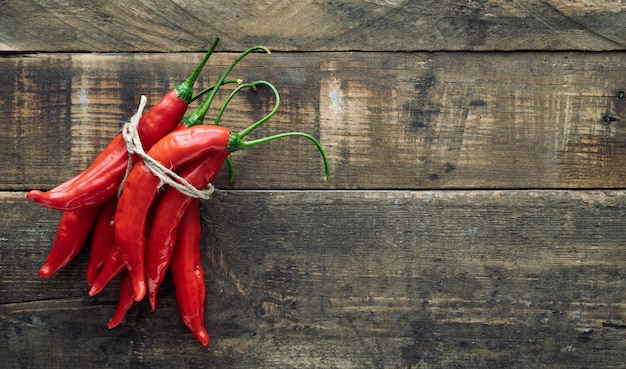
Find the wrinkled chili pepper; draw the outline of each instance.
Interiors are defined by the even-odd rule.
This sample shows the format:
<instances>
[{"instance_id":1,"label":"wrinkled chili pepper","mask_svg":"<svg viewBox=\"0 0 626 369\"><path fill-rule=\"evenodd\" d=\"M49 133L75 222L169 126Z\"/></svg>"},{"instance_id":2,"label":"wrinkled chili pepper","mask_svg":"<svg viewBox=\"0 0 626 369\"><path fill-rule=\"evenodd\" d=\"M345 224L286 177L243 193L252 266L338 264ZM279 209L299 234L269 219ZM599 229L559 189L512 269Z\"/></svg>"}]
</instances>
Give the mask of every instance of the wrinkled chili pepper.
<instances>
[{"instance_id":1,"label":"wrinkled chili pepper","mask_svg":"<svg viewBox=\"0 0 626 369\"><path fill-rule=\"evenodd\" d=\"M114 197L103 204L100 209L92 232L90 246L90 251L86 274L87 283L91 286L101 269L114 242L114 218L116 210L117 198Z\"/></svg>"},{"instance_id":2,"label":"wrinkled chili pepper","mask_svg":"<svg viewBox=\"0 0 626 369\"><path fill-rule=\"evenodd\" d=\"M114 196L126 171L128 160L128 153L125 142L121 134L118 134L86 170L65 182L73 182L61 184L57 187L46 192L35 190L30 191L27 195L27 199L33 199L37 204L48 207L68 211L75 210L84 206L95 206L101 204ZM190 77L170 91L139 120L138 131L142 144L146 150L176 126L183 117L193 97L192 92L194 84L204 66L220 40L216 39L210 49Z\"/></svg>"},{"instance_id":3,"label":"wrinkled chili pepper","mask_svg":"<svg viewBox=\"0 0 626 369\"><path fill-rule=\"evenodd\" d=\"M119 248L114 246L110 248L109 252L103 265L97 276L91 284L91 287L88 293L90 296L94 296L103 290L105 286L125 269L125 265L120 253Z\"/></svg>"},{"instance_id":4,"label":"wrinkled chili pepper","mask_svg":"<svg viewBox=\"0 0 626 369\"><path fill-rule=\"evenodd\" d=\"M111 329L119 325L124 318L129 309L131 308L135 301L134 291L132 286L128 272L125 272L122 277L119 288L119 298L117 307L111 320L107 323L107 327Z\"/></svg>"},{"instance_id":5,"label":"wrinkled chili pepper","mask_svg":"<svg viewBox=\"0 0 626 369\"><path fill-rule=\"evenodd\" d=\"M149 301L153 312L156 308L158 289L164 278L169 266L173 249L177 239L178 227L187 209L195 199L184 194L172 187L168 187L160 198L154 221L147 242L145 257L145 270ZM219 171L228 153L224 152L221 156L217 153L204 160L199 164L195 162L189 163L181 170L180 174L185 180L198 189L206 187L215 177Z\"/></svg>"},{"instance_id":6,"label":"wrinkled chili pepper","mask_svg":"<svg viewBox=\"0 0 626 369\"><path fill-rule=\"evenodd\" d=\"M201 262L201 255L199 242L201 234L200 223L199 200L194 198L188 207L180 223L177 240L174 249L170 268L179 309L183 322L190 330L196 339L205 346L209 344L210 338L204 324L204 306L206 291L203 268Z\"/></svg>"},{"instance_id":7,"label":"wrinkled chili pepper","mask_svg":"<svg viewBox=\"0 0 626 369\"><path fill-rule=\"evenodd\" d=\"M172 253L177 237L178 226L188 206L194 199L182 193L175 188L169 187L164 192L160 199L153 223L147 241L145 256L145 267L148 296L152 311L156 309L158 289L163 280L168 269ZM193 186L199 189L204 188L211 183L218 173L228 153L223 151L222 155L216 154L185 165L180 172L180 176ZM223 113L230 100L241 90L245 88L251 88L255 90L260 85L266 85L273 90L276 100L276 104L272 111L261 120L266 121L274 115L278 109L280 101L279 95L274 86L264 81L257 81L238 86L226 99L217 115L215 124L218 124ZM200 114L194 114L197 118L187 120L186 124L202 122L203 115L201 110Z\"/></svg>"},{"instance_id":8,"label":"wrinkled chili pepper","mask_svg":"<svg viewBox=\"0 0 626 369\"><path fill-rule=\"evenodd\" d=\"M126 180L117 207L115 227L115 242L130 273L137 301L141 300L146 292L144 263L146 220L146 215L153 202L159 188L161 180L152 173L146 164L142 161L135 165ZM182 165L212 152L225 152L230 135L229 131L222 127L200 125L188 129L175 131L166 136L148 151L148 155L157 161L175 171Z\"/></svg>"},{"instance_id":9,"label":"wrinkled chili pepper","mask_svg":"<svg viewBox=\"0 0 626 369\"><path fill-rule=\"evenodd\" d=\"M125 270L125 264L122 258L119 247L115 247L115 241L113 241L113 246L110 248L105 261L100 271L95 278L88 293L91 297L101 292L104 287L114 278ZM158 201L155 201L152 207L151 206L145 219L146 229L150 229L157 207ZM114 228L112 232L113 240L114 238Z\"/></svg>"},{"instance_id":10,"label":"wrinkled chili pepper","mask_svg":"<svg viewBox=\"0 0 626 369\"><path fill-rule=\"evenodd\" d=\"M54 242L43 266L39 269L38 273L41 278L47 278L51 276L66 265L78 255L84 246L99 211L99 207L89 207L71 211L64 212L60 220Z\"/></svg>"}]
</instances>

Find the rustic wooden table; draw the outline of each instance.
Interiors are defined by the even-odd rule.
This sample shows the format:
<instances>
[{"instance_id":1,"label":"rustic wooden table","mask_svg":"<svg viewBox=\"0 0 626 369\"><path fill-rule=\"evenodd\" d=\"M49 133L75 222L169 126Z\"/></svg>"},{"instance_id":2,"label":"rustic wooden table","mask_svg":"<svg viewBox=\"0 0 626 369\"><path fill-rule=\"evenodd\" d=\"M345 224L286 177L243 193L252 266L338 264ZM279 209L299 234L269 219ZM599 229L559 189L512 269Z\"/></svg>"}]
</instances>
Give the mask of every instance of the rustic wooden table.
<instances>
[{"instance_id":1,"label":"rustic wooden table","mask_svg":"<svg viewBox=\"0 0 626 369\"><path fill-rule=\"evenodd\" d=\"M326 1L73 1L4 1L0 15L0 208L4 218L0 236L0 367L208 368L623 368L626 349L626 186L626 5L610 1ZM216 35L223 40L198 83L205 88L243 50L255 45L268 46L274 53L250 55L231 75L248 81L264 79L275 84L282 96L281 110L258 134L265 135L291 130L307 131L320 139L327 152L333 173L325 183L317 149L306 140L289 139L233 154L238 179L229 185L226 169L218 176L214 198L202 203L204 263L207 283L206 322L213 341L203 348L181 323L171 281L164 282L158 310L151 313L145 301L133 307L119 328L105 328L117 302L116 284L90 298L84 276L88 251L49 280L36 276L53 240L60 213L25 201L27 189L48 189L85 168L135 110L143 93L151 104L189 74ZM259 91L234 100L222 124L236 131L264 115L274 102L268 92Z\"/></svg>"}]
</instances>

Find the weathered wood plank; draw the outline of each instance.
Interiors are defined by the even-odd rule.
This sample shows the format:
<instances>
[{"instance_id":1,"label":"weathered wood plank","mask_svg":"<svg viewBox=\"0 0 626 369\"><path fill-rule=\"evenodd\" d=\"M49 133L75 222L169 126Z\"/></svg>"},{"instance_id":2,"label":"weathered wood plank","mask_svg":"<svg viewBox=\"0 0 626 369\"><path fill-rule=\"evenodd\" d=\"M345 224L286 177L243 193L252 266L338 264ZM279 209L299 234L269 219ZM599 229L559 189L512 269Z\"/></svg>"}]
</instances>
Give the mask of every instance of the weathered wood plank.
<instances>
[{"instance_id":1,"label":"weathered wood plank","mask_svg":"<svg viewBox=\"0 0 626 369\"><path fill-rule=\"evenodd\" d=\"M320 51L358 50L381 51L468 50L622 50L626 44L626 30L623 24L625 5L605 0L577 2L564 0L528 1L416 1L402 0L372 1L252 1L244 0L214 3L191 1L78 1L68 2L30 0L4 3L0 16L0 51L199 51L207 47L213 36L221 36L227 49L236 50L255 44L264 44L278 50Z\"/></svg>"},{"instance_id":2,"label":"weathered wood plank","mask_svg":"<svg viewBox=\"0 0 626 369\"><path fill-rule=\"evenodd\" d=\"M320 138L327 151L333 172L329 182L321 182L322 165L315 147L305 140L288 139L234 154L238 180L231 186L224 171L215 183L221 188L404 189L443 188L621 188L626 174L626 99L618 97L618 92L626 90L626 56L622 53L281 53L250 55L231 75L249 81L264 79L274 83L282 95L281 110L254 137L292 130L306 131ZM0 133L0 188L16 190L51 187L86 167L136 108L141 94L147 95L151 104L185 77L199 60L202 54L45 54L0 59L0 118L4 128ZM242 129L270 110L274 102L267 89L234 98L222 123L233 129ZM199 85L207 87L236 56L220 52L213 57ZM216 102L216 108L227 93L222 92Z\"/></svg>"},{"instance_id":3,"label":"weathered wood plank","mask_svg":"<svg viewBox=\"0 0 626 369\"><path fill-rule=\"evenodd\" d=\"M269 350L263 348L264 363L304 360L309 363L329 356L344 357L356 367L568 367L581 365L617 367L624 336L609 322L622 319L624 290L621 286L624 274L623 192L463 192L249 192L222 192L205 205L205 216L210 243L206 246L213 262L212 270L222 270L221 277L230 280L233 295L247 301L271 328L268 333L252 329L261 341L273 340ZM284 345L298 337L309 339L302 349ZM596 358L596 349L611 360ZM336 339L341 348L329 343Z\"/></svg>"},{"instance_id":4,"label":"weathered wood plank","mask_svg":"<svg viewBox=\"0 0 626 369\"><path fill-rule=\"evenodd\" d=\"M100 367L127 366L245 368L335 367L339 368L456 367L557 368L585 367L619 368L624 361L624 281L626 191L242 191L218 191L210 201L203 203L205 267L208 281L207 322L213 341L208 349L201 348L186 331L178 317L171 284L163 286L159 310L151 314L146 303L133 308L123 325L108 332L104 325L112 313L116 297L113 287L94 299L86 296L84 256L49 280L40 281L36 275L54 231L54 213L27 203L21 193L1 193L0 209L5 216L5 227L0 228L0 291L0 321L3 364L57 367L96 365Z\"/></svg>"}]
</instances>

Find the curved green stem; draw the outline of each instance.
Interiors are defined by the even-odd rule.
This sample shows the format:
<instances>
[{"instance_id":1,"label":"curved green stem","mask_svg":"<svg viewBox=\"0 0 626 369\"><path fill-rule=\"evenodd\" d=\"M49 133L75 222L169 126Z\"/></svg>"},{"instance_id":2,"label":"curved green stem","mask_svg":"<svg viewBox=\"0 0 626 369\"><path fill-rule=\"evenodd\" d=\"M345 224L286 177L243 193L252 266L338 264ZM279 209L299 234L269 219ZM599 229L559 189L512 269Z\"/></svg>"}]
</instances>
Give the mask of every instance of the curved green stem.
<instances>
[{"instance_id":1,"label":"curved green stem","mask_svg":"<svg viewBox=\"0 0 626 369\"><path fill-rule=\"evenodd\" d=\"M280 106L280 96L276 88L271 83L264 81L256 81L254 85L264 85L270 88L274 94L275 98L275 105L273 109L264 117L247 128L242 131L238 133L239 137L242 139L255 129L266 122L268 120L277 112Z\"/></svg>"},{"instance_id":2,"label":"curved green stem","mask_svg":"<svg viewBox=\"0 0 626 369\"><path fill-rule=\"evenodd\" d=\"M194 96L193 96L191 100L192 102L203 96L207 93L214 89L216 87L216 83L204 89ZM244 82L240 79L227 79L223 81L222 85L234 83L240 84Z\"/></svg>"},{"instance_id":3,"label":"curved green stem","mask_svg":"<svg viewBox=\"0 0 626 369\"><path fill-rule=\"evenodd\" d=\"M201 71L209 59L216 47L219 42L219 38L215 38L215 39L212 45L192 74L182 83L176 86L175 89L178 97L183 101L188 104L192 101L193 95L193 87Z\"/></svg>"},{"instance_id":4,"label":"curved green stem","mask_svg":"<svg viewBox=\"0 0 626 369\"><path fill-rule=\"evenodd\" d=\"M272 111L265 116L260 120L256 122L252 125L243 131L239 133L241 138L245 137L247 134L268 120L275 115L279 108L280 104L280 96L276 88L270 83L266 81L261 80L238 86L228 97L225 101L222 107L216 116L215 125L218 125L222 115L231 99L242 89L248 87L256 91L258 85L263 85L269 87L272 91L274 95L276 103Z\"/></svg>"},{"instance_id":5,"label":"curved green stem","mask_svg":"<svg viewBox=\"0 0 626 369\"><path fill-rule=\"evenodd\" d=\"M287 132L255 140L247 141L242 140L244 136L239 133L231 133L231 137L228 144L227 151L232 152L256 146L267 142L286 137L297 136L306 138L312 141L316 145L322 156L325 168L325 173L324 180L327 180L330 172L327 157L319 141L309 134L301 132Z\"/></svg>"},{"instance_id":6,"label":"curved green stem","mask_svg":"<svg viewBox=\"0 0 626 369\"><path fill-rule=\"evenodd\" d=\"M214 125L219 125L219 123L224 112L227 106L234 96L240 91L245 88L250 88L255 91L256 91L256 86L254 82L253 83L249 83L243 84L240 85L231 92L224 102L217 115L215 121Z\"/></svg>"},{"instance_id":7,"label":"curved green stem","mask_svg":"<svg viewBox=\"0 0 626 369\"><path fill-rule=\"evenodd\" d=\"M229 176L229 183L233 184L235 177L235 170L234 165L231 158L227 156L226 160L229 170L230 175Z\"/></svg>"},{"instance_id":8,"label":"curved green stem","mask_svg":"<svg viewBox=\"0 0 626 369\"><path fill-rule=\"evenodd\" d=\"M274 94L276 101L274 109L264 117L242 131L236 133L232 132L228 145L227 151L232 152L256 146L267 142L286 137L295 136L303 137L312 141L319 150L324 162L325 170L324 180L328 179L330 173L328 160L322 146L319 141L309 134L301 132L288 132L245 142L244 138L254 130L271 118L277 111L280 105L280 96L277 90L271 83L264 81L257 81L252 83L240 86L229 97L224 104L216 122L218 125L221 114L230 100L241 88L254 86L255 90L257 85L264 85L270 88ZM234 179L234 173L232 170L231 174Z\"/></svg>"},{"instance_id":9,"label":"curved green stem","mask_svg":"<svg viewBox=\"0 0 626 369\"><path fill-rule=\"evenodd\" d=\"M188 127L194 125L201 124L215 96L218 89L214 89L209 92L209 94L195 112L193 112L190 116L186 117L185 123ZM249 54L258 50L262 50L269 54L271 51L263 46L255 46L245 51L237 57L233 63L220 75L218 79L215 83L216 86L221 86L221 85L229 74L239 62Z\"/></svg>"},{"instance_id":10,"label":"curved green stem","mask_svg":"<svg viewBox=\"0 0 626 369\"><path fill-rule=\"evenodd\" d=\"M256 91L258 85L265 85L269 87L273 92L275 96L276 102L274 109L267 115L258 122L252 125L255 127L271 118L275 114L278 109L280 102L280 97L278 92L274 86L268 82L264 81L257 81L238 86L235 90L234 89L231 93L226 99L216 117L214 125L218 125L225 110L227 106L234 96L240 91L245 88L250 88ZM235 174L234 166L230 157L227 158L227 163L229 167L230 175L229 179L231 184L234 182Z\"/></svg>"}]
</instances>

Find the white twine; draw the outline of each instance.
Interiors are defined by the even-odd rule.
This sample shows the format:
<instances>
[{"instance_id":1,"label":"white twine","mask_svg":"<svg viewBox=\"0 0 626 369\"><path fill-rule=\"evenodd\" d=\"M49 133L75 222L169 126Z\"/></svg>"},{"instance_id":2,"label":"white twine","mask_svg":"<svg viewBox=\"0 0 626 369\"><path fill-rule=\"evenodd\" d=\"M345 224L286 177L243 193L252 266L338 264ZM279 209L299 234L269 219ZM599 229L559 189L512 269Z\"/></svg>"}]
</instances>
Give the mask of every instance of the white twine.
<instances>
[{"instance_id":1,"label":"white twine","mask_svg":"<svg viewBox=\"0 0 626 369\"><path fill-rule=\"evenodd\" d=\"M161 180L158 187L160 188L165 184L174 187L180 192L188 196L203 199L209 199L214 190L214 186L211 184L205 189L197 189L183 178L147 154L144 150L138 134L137 126L145 108L147 99L143 94L137 112L130 118L129 122L125 123L122 129L122 134L125 141L129 155L128 166L118 192L118 196L120 195L124 184L132 168L132 155L136 154L140 156L150 171Z\"/></svg>"}]
</instances>

